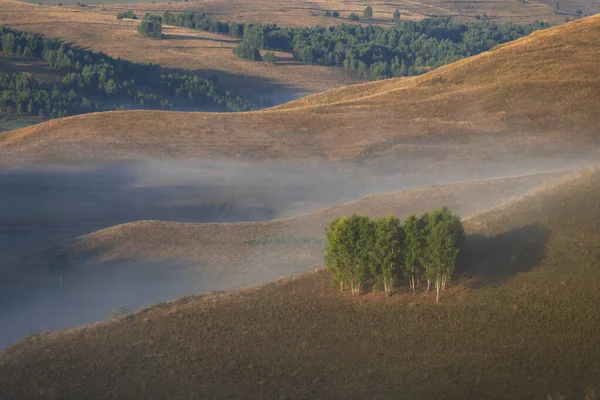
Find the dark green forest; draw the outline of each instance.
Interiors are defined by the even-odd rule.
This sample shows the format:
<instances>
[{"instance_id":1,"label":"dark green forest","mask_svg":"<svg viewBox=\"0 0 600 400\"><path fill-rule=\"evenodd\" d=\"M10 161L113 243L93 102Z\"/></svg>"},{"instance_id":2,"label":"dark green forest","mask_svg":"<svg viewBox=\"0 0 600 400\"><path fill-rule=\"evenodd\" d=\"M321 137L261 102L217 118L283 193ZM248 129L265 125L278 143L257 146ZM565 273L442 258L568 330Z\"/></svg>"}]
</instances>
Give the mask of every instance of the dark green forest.
<instances>
[{"instance_id":1,"label":"dark green forest","mask_svg":"<svg viewBox=\"0 0 600 400\"><path fill-rule=\"evenodd\" d=\"M44 60L50 67L65 73L60 84L49 85L38 81L30 74L24 73L10 74L0 73L0 113L38 116L42 118L51 118L97 111L120 109L187 109L191 110L206 109L217 111L238 111L256 109L255 105L232 92L222 89L218 84L217 78L203 79L196 76L177 73L167 73L158 65L134 63L72 46L56 39L48 38L38 34L21 32L0 26L0 53Z\"/></svg>"},{"instance_id":2,"label":"dark green forest","mask_svg":"<svg viewBox=\"0 0 600 400\"><path fill-rule=\"evenodd\" d=\"M399 20L395 26L386 28L372 25L346 24L327 27L318 26L302 28L289 28L265 24L246 24L228 23L215 20L203 13L186 12L176 14L165 11L162 23L212 32L244 37L237 55L245 59L255 59L253 49L291 51L296 60L306 63L340 67L357 72L362 78L374 80L395 77L418 75L441 66L488 50L496 45L517 39L540 29L549 28L549 23L535 22L529 25L497 24L483 20L469 23L456 23L449 17L430 18L417 22Z\"/></svg>"}]
</instances>

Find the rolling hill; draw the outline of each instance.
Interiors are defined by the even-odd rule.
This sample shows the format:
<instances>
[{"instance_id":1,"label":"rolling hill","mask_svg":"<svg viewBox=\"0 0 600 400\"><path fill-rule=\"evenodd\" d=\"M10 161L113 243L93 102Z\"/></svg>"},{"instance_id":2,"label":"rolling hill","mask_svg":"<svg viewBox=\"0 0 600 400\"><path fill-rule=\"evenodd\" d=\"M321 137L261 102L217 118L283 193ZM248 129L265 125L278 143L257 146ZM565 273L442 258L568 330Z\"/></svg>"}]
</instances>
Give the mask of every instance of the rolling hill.
<instances>
[{"instance_id":1,"label":"rolling hill","mask_svg":"<svg viewBox=\"0 0 600 400\"><path fill-rule=\"evenodd\" d=\"M354 77L337 68L307 65L294 61L290 53L276 52L280 62L277 66L240 61L232 51L239 41L227 35L220 35L172 26L164 26L165 40L144 39L137 32L138 21L125 19L116 20L117 10L105 13L90 7L50 7L13 0L0 0L0 24L24 31L40 33L97 52L102 52L114 58L120 58L135 62L152 63L173 71L190 71L205 79L215 74L229 90L260 97L270 98L277 104L304 95L358 82Z\"/></svg>"},{"instance_id":2,"label":"rolling hill","mask_svg":"<svg viewBox=\"0 0 600 400\"><path fill-rule=\"evenodd\" d=\"M395 192L370 195L359 200L340 204L306 214L264 222L232 223L181 223L162 221L140 221L115 226L69 240L91 222L74 205L69 207L73 215L59 216L57 223L61 236L48 229L40 231L48 249L11 261L0 262L0 304L11 304L10 308L0 313L0 324L7 327L0 334L0 349L30 333L62 328L106 319L107 312L121 305L136 309L160 301L169 300L187 294L235 288L267 282L277 278L306 272L321 264L323 255L324 226L336 216L362 213L375 217L393 214L403 217L408 214L447 205L460 214L467 215L519 195L547 181L551 181L565 173L544 173L508 178L479 180L407 189ZM51 215L36 216L29 212L30 219L17 223L10 220L3 237L4 253L14 252L21 247L31 247L41 226L50 225ZM93 216L98 218L98 223L112 221L98 205ZM46 312L47 308L64 310L58 315ZM68 262L56 264L61 254L65 254ZM132 215L132 211L125 207L124 213ZM114 197L116 193L108 192L108 196Z\"/></svg>"},{"instance_id":3,"label":"rolling hill","mask_svg":"<svg viewBox=\"0 0 600 400\"><path fill-rule=\"evenodd\" d=\"M510 153L521 161L536 154L564 152L566 145L571 149L592 148L600 125L600 80L596 72L600 56L596 49L596 39L600 30L600 16L594 16L532 34L528 37L498 47L490 51L440 68L419 77L394 79L352 86L313 96L272 109L255 112L228 114L156 112L142 111L89 114L52 121L6 134L0 141L3 164L20 164L24 162L82 163L152 157L169 158L218 158L346 161L365 164L379 162L428 160L439 168L455 163L456 159L483 160Z\"/></svg>"},{"instance_id":4,"label":"rolling hill","mask_svg":"<svg viewBox=\"0 0 600 400\"><path fill-rule=\"evenodd\" d=\"M249 22L275 23L288 26L331 25L348 22L348 17L352 12L362 16L364 8L369 5L373 7L373 18L368 22L379 25L393 25L392 16L395 9L400 9L403 20L416 20L436 16L451 16L460 20L474 20L478 15L485 14L492 20L503 22L528 23L537 20L561 23L566 17L575 18L577 9L581 9L585 13L597 13L600 9L596 2L587 2L580 0L569 0L560 3L560 12L553 13L554 2L549 1L531 1L521 4L512 1L500 0L485 2L446 2L435 0L412 1L408 0L392 0L383 2L328 0L305 2L298 0L287 0L276 3L263 0L249 2L245 0L213 0L198 2L159 2L151 4L137 1L123 1L118 6L116 0L94 0L86 4L96 4L103 10L126 10L132 8L139 12L152 11L162 11L168 9L175 11L196 11L207 12L222 19ZM340 14L340 18L331 18L324 15L326 10L332 11L337 10ZM62 4L75 4L75 1L68 0ZM56 0L52 0L44 4L57 4Z\"/></svg>"},{"instance_id":5,"label":"rolling hill","mask_svg":"<svg viewBox=\"0 0 600 400\"><path fill-rule=\"evenodd\" d=\"M596 222L600 216L600 169L592 168L573 174L510 202L467 219L468 238L458 266L459 275L438 306L426 293L411 295L402 290L390 299L376 294L353 298L332 288L326 272L321 271L243 291L193 296L146 309L114 321L26 338L0 353L0 387L4 398L100 398L115 392L124 397L165 398L213 397L242 398L286 397L389 398L391 392L414 398L431 398L443 393L443 398L538 398L557 395L569 398L594 398L600 370L597 309L600 305L599 234Z\"/></svg>"}]
</instances>

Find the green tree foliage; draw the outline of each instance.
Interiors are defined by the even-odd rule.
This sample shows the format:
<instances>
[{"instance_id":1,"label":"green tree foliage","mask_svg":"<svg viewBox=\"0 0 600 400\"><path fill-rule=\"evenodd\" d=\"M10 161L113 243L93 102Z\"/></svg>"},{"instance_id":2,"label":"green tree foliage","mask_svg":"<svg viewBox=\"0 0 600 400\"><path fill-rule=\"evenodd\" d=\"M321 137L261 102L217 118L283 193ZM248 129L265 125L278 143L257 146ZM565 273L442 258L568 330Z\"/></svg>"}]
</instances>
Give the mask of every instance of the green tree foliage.
<instances>
[{"instance_id":1,"label":"green tree foliage","mask_svg":"<svg viewBox=\"0 0 600 400\"><path fill-rule=\"evenodd\" d=\"M355 13L351 13L348 17L349 20L354 21L359 21L360 19L360 17Z\"/></svg>"},{"instance_id":2,"label":"green tree foliage","mask_svg":"<svg viewBox=\"0 0 600 400\"><path fill-rule=\"evenodd\" d=\"M263 61L269 64L274 65L276 62L276 57L274 53L272 52L266 52L263 57Z\"/></svg>"},{"instance_id":3,"label":"green tree foliage","mask_svg":"<svg viewBox=\"0 0 600 400\"><path fill-rule=\"evenodd\" d=\"M244 29L244 42L258 49L265 49L268 45L267 37L266 32L262 24L254 25L247 24Z\"/></svg>"},{"instance_id":4,"label":"green tree foliage","mask_svg":"<svg viewBox=\"0 0 600 400\"><path fill-rule=\"evenodd\" d=\"M499 25L483 20L467 23L457 23L447 16L419 21L400 21L392 27L385 28L371 25L343 24L328 27L286 28L271 24L248 24L243 27L245 40L260 49L276 50L292 52L296 60L307 63L340 67L357 72L365 79L380 79L421 74L438 67L488 50L498 44L507 42L529 34L533 31L549 27L547 23L537 22L527 25L503 24ZM163 21L172 25L191 27L196 29L210 30L206 15L196 13L164 14ZM221 33L229 33L228 24L223 23ZM165 21L168 14L169 22Z\"/></svg>"},{"instance_id":5,"label":"green tree foliage","mask_svg":"<svg viewBox=\"0 0 600 400\"><path fill-rule=\"evenodd\" d=\"M236 22L224 22L212 19L204 13L185 12L183 13L173 13L165 11L162 16L162 22L169 25L185 27L209 32L227 34L236 37L243 37L244 28L244 24L234 23Z\"/></svg>"},{"instance_id":6,"label":"green tree foliage","mask_svg":"<svg viewBox=\"0 0 600 400\"><path fill-rule=\"evenodd\" d=\"M425 239L425 233L423 220L418 217L414 214L410 214L405 220L403 226L405 236L404 271L405 275L408 279L409 283L409 287L415 294L420 275L424 269L423 262Z\"/></svg>"},{"instance_id":7,"label":"green tree foliage","mask_svg":"<svg viewBox=\"0 0 600 400\"><path fill-rule=\"evenodd\" d=\"M234 48L234 54L238 57L244 60L253 61L260 61L261 59L260 50L256 47L250 44L243 41Z\"/></svg>"},{"instance_id":8,"label":"green tree foliage","mask_svg":"<svg viewBox=\"0 0 600 400\"><path fill-rule=\"evenodd\" d=\"M340 15L339 11L336 10L332 12L332 17L337 18L341 17L340 16Z\"/></svg>"},{"instance_id":9,"label":"green tree foliage","mask_svg":"<svg viewBox=\"0 0 600 400\"><path fill-rule=\"evenodd\" d=\"M371 6L367 6L363 11L363 17L367 20L368 20L372 19L373 15L373 10Z\"/></svg>"},{"instance_id":10,"label":"green tree foliage","mask_svg":"<svg viewBox=\"0 0 600 400\"><path fill-rule=\"evenodd\" d=\"M393 216L372 220L365 216L356 215L334 219L326 229L326 248L325 263L331 274L333 282L343 290L349 285L354 296L360 294L365 285L382 286L387 295L391 295L399 278L403 275L408 279L411 290L415 293L419 275L434 281L437 293L435 301L439 301L440 295L454 272L455 261L464 235L464 229L460 219L445 208L422 214L421 218L410 214L402 224Z\"/></svg>"},{"instance_id":11,"label":"green tree foliage","mask_svg":"<svg viewBox=\"0 0 600 400\"><path fill-rule=\"evenodd\" d=\"M32 75L27 73L13 74L0 73L0 112L18 112L43 118L56 117L110 109L106 104L120 104L132 109L138 108L155 109L171 109L175 107L182 109L210 108L216 110L247 110L255 108L252 104L242 99L237 94L219 89L217 79L201 79L196 76L180 74L165 73L158 65L138 64L81 49L40 35L16 31L0 26L0 53L23 56L46 61L49 66L63 72L63 79L59 84L45 85L36 80Z\"/></svg>"},{"instance_id":12,"label":"green tree foliage","mask_svg":"<svg viewBox=\"0 0 600 400\"><path fill-rule=\"evenodd\" d=\"M449 280L454 271L455 261L459 251L459 246L464 236L464 229L459 217L452 214L446 207L423 214L422 218L425 232L425 244L423 253L424 265L424 274L427 279L435 283L436 291L436 301L439 301L441 289L445 289L446 284Z\"/></svg>"},{"instance_id":13,"label":"green tree foliage","mask_svg":"<svg viewBox=\"0 0 600 400\"><path fill-rule=\"evenodd\" d=\"M342 217L334 220L326 230L327 242L326 263L332 274L333 281L343 290L346 284L350 286L352 294L356 295L360 294L363 287L369 280L371 272L370 263L372 250L374 242L374 225L367 216L354 215L350 217Z\"/></svg>"},{"instance_id":14,"label":"green tree foliage","mask_svg":"<svg viewBox=\"0 0 600 400\"><path fill-rule=\"evenodd\" d=\"M138 26L138 33L145 37L156 39L163 39L162 28L162 17L153 15L146 13L143 19Z\"/></svg>"},{"instance_id":15,"label":"green tree foliage","mask_svg":"<svg viewBox=\"0 0 600 400\"><path fill-rule=\"evenodd\" d=\"M117 15L117 19L122 19L126 18L131 19L137 19L137 17L132 10L128 10L128 11L123 13L119 12Z\"/></svg>"},{"instance_id":16,"label":"green tree foliage","mask_svg":"<svg viewBox=\"0 0 600 400\"><path fill-rule=\"evenodd\" d=\"M332 16L331 11L327 10L324 12L324 16L329 17L331 17Z\"/></svg>"},{"instance_id":17,"label":"green tree foliage","mask_svg":"<svg viewBox=\"0 0 600 400\"><path fill-rule=\"evenodd\" d=\"M375 236L371 269L372 276L379 277L382 281L385 293L389 296L392 292L401 273L404 259L405 247L405 242L404 231L398 219L392 216L377 219L374 223L375 225Z\"/></svg>"},{"instance_id":18,"label":"green tree foliage","mask_svg":"<svg viewBox=\"0 0 600 400\"><path fill-rule=\"evenodd\" d=\"M393 14L392 20L398 22L396 21L400 21L401 15L400 10L398 9L396 9Z\"/></svg>"}]
</instances>

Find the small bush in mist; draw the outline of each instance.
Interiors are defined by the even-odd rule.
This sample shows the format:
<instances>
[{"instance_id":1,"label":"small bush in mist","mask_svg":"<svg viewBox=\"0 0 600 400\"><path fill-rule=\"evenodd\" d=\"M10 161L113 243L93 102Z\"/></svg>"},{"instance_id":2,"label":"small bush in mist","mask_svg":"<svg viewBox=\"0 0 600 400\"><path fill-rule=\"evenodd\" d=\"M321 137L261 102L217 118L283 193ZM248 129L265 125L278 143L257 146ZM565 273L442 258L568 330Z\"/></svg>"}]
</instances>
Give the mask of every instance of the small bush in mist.
<instances>
[{"instance_id":1,"label":"small bush in mist","mask_svg":"<svg viewBox=\"0 0 600 400\"><path fill-rule=\"evenodd\" d=\"M381 287L387 295L391 294L398 280L403 276L408 280L410 289L415 292L421 278L428 280L427 291L433 280L436 290L436 301L439 301L441 290L445 289L453 274L460 244L464 236L464 229L460 218L444 207L423 214L419 217L413 214L408 216L403 224L394 216L372 220L365 216L356 215L334 219L325 230L327 240L325 262L334 282L343 290L349 285L353 295L359 295L365 286L370 285L375 289Z\"/></svg>"}]
</instances>

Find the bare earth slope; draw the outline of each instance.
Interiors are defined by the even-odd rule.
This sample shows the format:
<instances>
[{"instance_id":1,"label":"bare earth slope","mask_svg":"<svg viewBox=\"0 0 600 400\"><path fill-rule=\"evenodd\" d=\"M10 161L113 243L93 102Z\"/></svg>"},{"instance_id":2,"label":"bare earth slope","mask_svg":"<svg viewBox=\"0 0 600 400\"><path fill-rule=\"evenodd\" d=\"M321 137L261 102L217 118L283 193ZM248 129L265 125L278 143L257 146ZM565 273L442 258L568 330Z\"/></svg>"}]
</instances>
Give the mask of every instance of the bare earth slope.
<instances>
[{"instance_id":1,"label":"bare earth slope","mask_svg":"<svg viewBox=\"0 0 600 400\"><path fill-rule=\"evenodd\" d=\"M555 184L468 220L469 237L459 265L459 276L438 306L425 293L414 295L399 293L391 298L375 295L352 298L333 289L324 271L246 291L191 297L148 309L116 321L27 338L0 354L0 386L4 399L43 396L49 398L102 398L116 393L124 397L147 398L189 398L193 397L262 398L284 397L303 398L389 398L390 393L400 393L411 398L433 398L444 392L444 398L485 398L500 399L557 397L582 398L600 385L600 349L596 340L598 327L600 236L596 222L600 216L600 172L597 168L576 173Z\"/></svg>"},{"instance_id":2,"label":"bare earth slope","mask_svg":"<svg viewBox=\"0 0 600 400\"><path fill-rule=\"evenodd\" d=\"M395 79L349 87L306 98L275 109L248 113L223 114L155 112L138 111L90 114L52 121L6 135L0 142L0 151L5 165L27 161L83 163L93 160L137 159L149 156L168 158L213 157L234 157L262 159L343 160L363 162L375 162L402 155L406 159L431 157L434 161L445 158L486 158L517 148L526 159L528 150L543 151L543 146L562 150L565 145L588 144L598 138L600 123L600 79L596 71L600 56L596 46L600 31L600 15L545 30L479 55L438 69L420 77ZM484 146L481 155L474 143Z\"/></svg>"}]
</instances>

